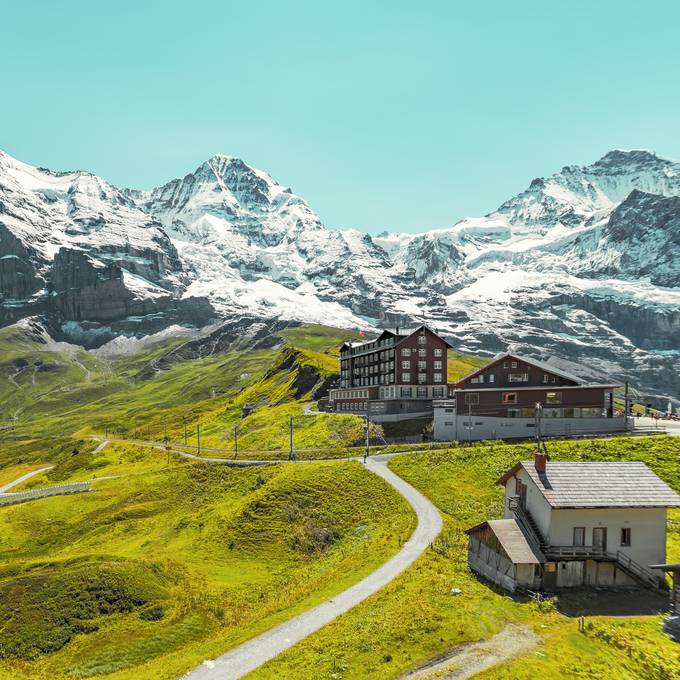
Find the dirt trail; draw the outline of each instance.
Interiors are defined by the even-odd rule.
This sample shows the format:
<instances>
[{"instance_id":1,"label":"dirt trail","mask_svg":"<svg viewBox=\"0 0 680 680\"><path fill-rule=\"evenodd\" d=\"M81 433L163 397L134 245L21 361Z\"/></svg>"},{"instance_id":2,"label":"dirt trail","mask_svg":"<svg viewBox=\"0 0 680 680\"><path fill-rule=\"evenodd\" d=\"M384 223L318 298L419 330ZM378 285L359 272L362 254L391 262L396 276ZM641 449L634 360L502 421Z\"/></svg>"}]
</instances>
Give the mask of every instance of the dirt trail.
<instances>
[{"instance_id":1,"label":"dirt trail","mask_svg":"<svg viewBox=\"0 0 680 680\"><path fill-rule=\"evenodd\" d=\"M23 386L16 382L15 378L19 376L25 369L25 367L21 368L20 368L12 374L8 374L7 376L9 381L13 384L19 389L23 389Z\"/></svg>"},{"instance_id":2,"label":"dirt trail","mask_svg":"<svg viewBox=\"0 0 680 680\"><path fill-rule=\"evenodd\" d=\"M85 375L85 380L89 382L91 379L91 371L81 362L80 362L75 353L71 353L70 357L74 364L75 364L84 371Z\"/></svg>"},{"instance_id":3,"label":"dirt trail","mask_svg":"<svg viewBox=\"0 0 680 680\"><path fill-rule=\"evenodd\" d=\"M540 638L526 625L509 624L500 632L488 640L464 645L457 648L442 660L437 660L425 667L402 676L402 680L459 680L471 677L499 663L527 653L539 644Z\"/></svg>"}]
</instances>

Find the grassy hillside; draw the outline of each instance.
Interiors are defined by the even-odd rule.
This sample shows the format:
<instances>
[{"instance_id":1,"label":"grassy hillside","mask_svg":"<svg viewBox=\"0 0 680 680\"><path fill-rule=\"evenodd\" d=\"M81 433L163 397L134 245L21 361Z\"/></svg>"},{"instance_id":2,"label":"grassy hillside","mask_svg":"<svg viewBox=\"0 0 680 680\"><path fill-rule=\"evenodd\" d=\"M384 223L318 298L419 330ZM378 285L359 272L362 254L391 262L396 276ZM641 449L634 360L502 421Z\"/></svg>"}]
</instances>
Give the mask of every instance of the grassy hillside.
<instances>
[{"instance_id":1,"label":"grassy hillside","mask_svg":"<svg viewBox=\"0 0 680 680\"><path fill-rule=\"evenodd\" d=\"M0 508L0 677L22 678L89 677L103 674L111 678L175 678L193 666L349 586L394 553L412 529L414 521L409 506L380 479L365 472L360 464L344 462L234 469L186 463L157 450L110 444L95 456L85 443L70 442L71 448L33 450L32 454L56 464L38 483L58 483L95 478L93 492Z\"/></svg>"},{"instance_id":2,"label":"grassy hillside","mask_svg":"<svg viewBox=\"0 0 680 680\"><path fill-rule=\"evenodd\" d=\"M76 348L46 343L40 334L20 325L0 330L0 347L3 351L0 367L0 392L4 421L0 426L5 436L38 437L103 435L107 430L127 438L184 441L186 424L187 443L196 446L200 427L202 446L233 449L236 427L241 450L289 450L289 422L293 419L295 449L325 447L328 456L362 440L363 422L358 416L334 414L306 415L302 407L338 372L338 348L344 340L357 338L354 332L318 326L291 327L277 332L270 343L250 345L246 342L211 351L209 338L199 353L192 338L165 340L132 355L105 359ZM450 374L455 378L485 363L483 359L452 353L449 359ZM244 418L244 406L252 412Z\"/></svg>"},{"instance_id":3,"label":"grassy hillside","mask_svg":"<svg viewBox=\"0 0 680 680\"><path fill-rule=\"evenodd\" d=\"M660 616L624 618L593 617L586 635L578 632L576 620L560 612L560 607L566 608L572 596L565 595L562 603L540 607L533 603L523 603L496 592L473 576L467 566L465 529L487 518L502 517L502 489L493 484L500 474L531 453L531 445L492 444L398 456L390 460L391 469L419 489L435 503L444 517L445 530L429 551L391 585L344 616L249 676L255 680L281 677L392 678L396 678L409 669L462 644L489 638L510 623L529 625L544 640L536 653L484 673L479 677L529 680L537 677L630 678L660 679L680 677L680 652L677 645L660 632ZM643 460L673 487L680 491L680 440L671 438L619 439L603 441L552 442L548 449L557 460ZM680 511L671 511L669 524L668 561L680 561ZM461 588L462 595L451 595L451 588ZM584 613L593 596L585 595Z\"/></svg>"}]
</instances>

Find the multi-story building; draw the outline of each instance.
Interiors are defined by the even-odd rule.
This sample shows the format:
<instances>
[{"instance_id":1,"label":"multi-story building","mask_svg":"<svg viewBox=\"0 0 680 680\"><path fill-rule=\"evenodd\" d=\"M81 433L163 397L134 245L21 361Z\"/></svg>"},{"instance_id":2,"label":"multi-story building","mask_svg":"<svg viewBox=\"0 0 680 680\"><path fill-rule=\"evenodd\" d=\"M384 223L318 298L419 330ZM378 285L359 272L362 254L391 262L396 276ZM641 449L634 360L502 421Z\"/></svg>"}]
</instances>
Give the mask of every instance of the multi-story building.
<instances>
[{"instance_id":1,"label":"multi-story building","mask_svg":"<svg viewBox=\"0 0 680 680\"><path fill-rule=\"evenodd\" d=\"M370 414L375 421L391 421L432 415L432 399L444 399L447 394L447 352L451 344L424 325L412 331L396 332L385 330L376 339L361 343L344 343L340 349L340 387L329 391L328 409L338 413Z\"/></svg>"},{"instance_id":2,"label":"multi-story building","mask_svg":"<svg viewBox=\"0 0 680 680\"><path fill-rule=\"evenodd\" d=\"M447 399L434 401L434 437L438 440L469 440L519 438L533 437L538 422L542 434L548 436L609 432L624 430L626 426L625 416L615 416L613 391L617 384L590 383L553 365L505 352L483 368L473 372L449 386Z\"/></svg>"},{"instance_id":3,"label":"multi-story building","mask_svg":"<svg viewBox=\"0 0 680 680\"><path fill-rule=\"evenodd\" d=\"M519 587L549 591L570 587L629 587L639 585L658 589L664 586L663 570L674 565L665 565L667 508L680 507L680 497L642 462L550 461L545 454L536 452L533 459L519 462L496 482L505 488L505 519L487 520L468 529L468 562L471 569L510 591Z\"/></svg>"}]
</instances>

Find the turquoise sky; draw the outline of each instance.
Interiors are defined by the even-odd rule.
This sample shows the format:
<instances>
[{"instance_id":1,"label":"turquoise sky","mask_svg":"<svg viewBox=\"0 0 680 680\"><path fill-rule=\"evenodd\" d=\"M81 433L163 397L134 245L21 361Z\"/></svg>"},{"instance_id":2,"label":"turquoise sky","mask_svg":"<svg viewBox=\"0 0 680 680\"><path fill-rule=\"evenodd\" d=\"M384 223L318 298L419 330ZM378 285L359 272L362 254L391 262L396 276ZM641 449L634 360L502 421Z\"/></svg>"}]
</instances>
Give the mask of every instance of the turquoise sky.
<instances>
[{"instance_id":1,"label":"turquoise sky","mask_svg":"<svg viewBox=\"0 0 680 680\"><path fill-rule=\"evenodd\" d=\"M450 225L463 216L484 214L527 186L533 177L548 174L567 164L593 162L611 148L648 147L664 156L680 159L680 3L607 1L361 2L182 1L49 2L0 0L2 31L0 42L0 148L25 161L58 169L90 169L116 184L146 188L185 174L215 152L238 155L306 198L329 227L355 227L375 233L384 229L414 231Z\"/></svg>"}]
</instances>

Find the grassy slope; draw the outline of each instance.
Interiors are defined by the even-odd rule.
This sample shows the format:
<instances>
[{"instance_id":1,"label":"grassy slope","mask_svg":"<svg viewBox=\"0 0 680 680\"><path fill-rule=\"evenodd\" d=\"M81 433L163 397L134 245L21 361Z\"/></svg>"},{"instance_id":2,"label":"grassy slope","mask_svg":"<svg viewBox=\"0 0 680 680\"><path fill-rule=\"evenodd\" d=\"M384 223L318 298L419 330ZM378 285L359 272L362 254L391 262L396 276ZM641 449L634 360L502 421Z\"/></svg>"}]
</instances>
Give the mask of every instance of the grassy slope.
<instances>
[{"instance_id":1,"label":"grassy slope","mask_svg":"<svg viewBox=\"0 0 680 680\"><path fill-rule=\"evenodd\" d=\"M106 428L124 431L126 437L183 440L185 418L189 444L197 444L197 425L201 428L202 446L234 449L234 427L239 427L239 445L242 450L287 450L289 445L289 418L293 418L295 448L325 447L328 455L360 441L364 423L358 416L334 414L304 415L301 403L310 401L315 388L338 370L338 347L344 339L353 339L351 332L319 326L303 326L282 331L280 348L264 350L232 350L203 358L174 363L159 373L147 370L162 356L182 343L181 338L163 343L139 354L110 361L100 360L85 352L51 353L16 326L0 330L0 348L6 349L7 360L0 366L0 374L8 377L0 385L6 392L6 414L19 416L18 434L24 437L102 434ZM450 375L455 378L484 363L483 359L452 353L449 359ZM22 386L18 389L8 379L16 373L16 361L26 363L29 367L13 378ZM50 371L32 373L36 361L55 367ZM247 405L255 408L253 413L244 419L242 409ZM83 370L82 365L90 369L88 377Z\"/></svg>"},{"instance_id":2,"label":"grassy slope","mask_svg":"<svg viewBox=\"0 0 680 680\"><path fill-rule=\"evenodd\" d=\"M93 458L91 451L63 450L49 476L60 482L117 474L123 477L95 481L94 493L52 498L0 509L0 677L22 678L83 677L104 673L111 678L170 678L339 591L366 574L392 554L411 531L414 519L406 503L378 478L366 474L358 463L283 465L238 470L170 460L159 450L111 444Z\"/></svg>"},{"instance_id":3,"label":"grassy slope","mask_svg":"<svg viewBox=\"0 0 680 680\"><path fill-rule=\"evenodd\" d=\"M538 653L488 672L484 677L522 679L541 677L574 677L677 678L671 673L676 660L680 661L677 645L659 633L659 617L616 620L603 617L595 620L595 628L585 636L577 632L576 621L551 611L542 613L535 604L523 604L495 592L476 579L467 568L465 528L486 518L502 516L502 489L493 482L516 461L530 455L531 446L494 444L427 452L392 459L389 467L428 496L442 512L446 528L440 538L407 572L380 593L254 673L250 677L271 679L278 677L392 678L436 655L466 642L489 637L511 622L527 623L547 640ZM680 491L680 441L671 437L550 443L550 451L557 459L642 460ZM680 560L680 511L672 511L669 525L668 560ZM624 637L628 646L603 641ZM463 595L451 596L450 588L462 588ZM658 664L664 664L670 675L662 676ZM641 662L640 653L650 657Z\"/></svg>"}]
</instances>

